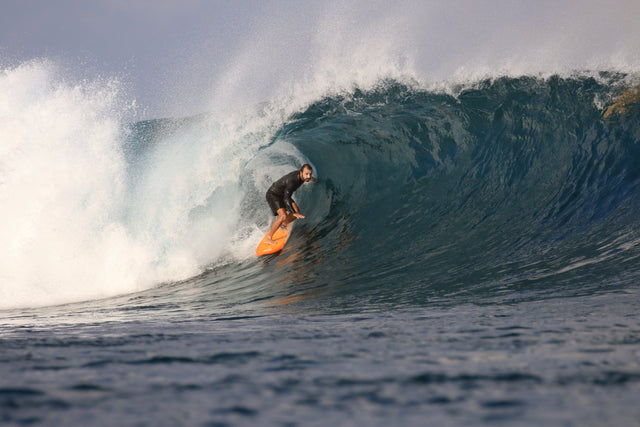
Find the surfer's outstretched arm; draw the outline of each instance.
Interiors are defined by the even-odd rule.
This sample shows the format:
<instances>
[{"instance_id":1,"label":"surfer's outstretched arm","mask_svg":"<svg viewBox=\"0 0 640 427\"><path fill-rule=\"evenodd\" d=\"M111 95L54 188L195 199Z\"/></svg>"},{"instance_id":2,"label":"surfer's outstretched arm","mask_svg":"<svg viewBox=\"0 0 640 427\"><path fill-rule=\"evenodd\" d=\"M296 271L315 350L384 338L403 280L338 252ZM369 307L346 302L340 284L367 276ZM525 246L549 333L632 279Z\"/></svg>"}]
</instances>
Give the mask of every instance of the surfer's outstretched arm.
<instances>
[{"instance_id":1,"label":"surfer's outstretched arm","mask_svg":"<svg viewBox=\"0 0 640 427\"><path fill-rule=\"evenodd\" d=\"M287 214L288 214L286 218L283 223L283 226L286 227L290 224L297 219L301 219L305 218L305 216L301 214L297 206L294 201L292 204L294 211L288 211Z\"/></svg>"},{"instance_id":2,"label":"surfer's outstretched arm","mask_svg":"<svg viewBox=\"0 0 640 427\"><path fill-rule=\"evenodd\" d=\"M301 214L299 209L296 203L294 202L292 202L292 206L293 210L291 216L295 218L293 219L301 219L305 218L305 216Z\"/></svg>"}]
</instances>

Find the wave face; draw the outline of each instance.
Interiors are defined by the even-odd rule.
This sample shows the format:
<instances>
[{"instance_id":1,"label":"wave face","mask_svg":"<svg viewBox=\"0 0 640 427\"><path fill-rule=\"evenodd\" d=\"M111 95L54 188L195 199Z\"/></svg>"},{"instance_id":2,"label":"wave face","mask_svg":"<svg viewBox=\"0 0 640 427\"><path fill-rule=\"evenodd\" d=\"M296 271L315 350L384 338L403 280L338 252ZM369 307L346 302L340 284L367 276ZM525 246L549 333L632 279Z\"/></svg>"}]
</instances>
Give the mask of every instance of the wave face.
<instances>
[{"instance_id":1,"label":"wave face","mask_svg":"<svg viewBox=\"0 0 640 427\"><path fill-rule=\"evenodd\" d=\"M525 299L557 294L579 294L624 286L637 280L639 248L640 118L637 108L605 121L597 100L610 99L615 78L604 83L593 78L503 78L478 83L454 96L418 90L390 81L375 90L328 98L314 104L285 125L277 138L290 142L315 165L323 181L300 202L312 219L299 229L300 276L314 277L312 286L339 284L340 291L378 302L419 304L453 298L457 302L482 299L499 300Z\"/></svg>"},{"instance_id":2,"label":"wave face","mask_svg":"<svg viewBox=\"0 0 640 427\"><path fill-rule=\"evenodd\" d=\"M332 295L347 304L421 304L445 301L533 299L556 294L579 294L627 286L638 278L640 134L636 96L627 96L621 109L611 108L617 95L633 87L634 76L602 73L591 77L497 78L443 92L424 89L419 85L386 79L370 89L352 89L283 108L265 104L255 115L210 115L122 124L117 85L97 83L72 86L57 78L47 65L32 63L7 72L0 82L9 89L2 92L12 109L1 125L8 141L0 162L3 234L2 273L2 308L36 306L102 298L157 288L158 284L177 283L170 298L193 298L193 288L227 307L280 295ZM263 195L271 182L305 162L312 163L321 182L304 185L295 195L307 218L300 222L281 256L256 262L253 250L272 220ZM272 284L291 284L276 291ZM29 126L35 120L43 126Z\"/></svg>"}]
</instances>

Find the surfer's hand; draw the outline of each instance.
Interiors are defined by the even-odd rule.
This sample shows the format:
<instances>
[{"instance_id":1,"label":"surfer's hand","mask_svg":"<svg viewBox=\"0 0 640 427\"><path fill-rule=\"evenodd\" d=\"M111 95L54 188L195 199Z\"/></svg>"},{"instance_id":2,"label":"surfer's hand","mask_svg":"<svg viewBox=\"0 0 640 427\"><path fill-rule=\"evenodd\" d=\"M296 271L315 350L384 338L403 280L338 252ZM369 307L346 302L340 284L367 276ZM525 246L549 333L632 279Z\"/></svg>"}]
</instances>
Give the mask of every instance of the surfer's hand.
<instances>
[{"instance_id":1,"label":"surfer's hand","mask_svg":"<svg viewBox=\"0 0 640 427\"><path fill-rule=\"evenodd\" d=\"M293 215L295 215L293 216L299 219L302 219L306 217L304 216L303 215L298 213L294 213Z\"/></svg>"}]
</instances>

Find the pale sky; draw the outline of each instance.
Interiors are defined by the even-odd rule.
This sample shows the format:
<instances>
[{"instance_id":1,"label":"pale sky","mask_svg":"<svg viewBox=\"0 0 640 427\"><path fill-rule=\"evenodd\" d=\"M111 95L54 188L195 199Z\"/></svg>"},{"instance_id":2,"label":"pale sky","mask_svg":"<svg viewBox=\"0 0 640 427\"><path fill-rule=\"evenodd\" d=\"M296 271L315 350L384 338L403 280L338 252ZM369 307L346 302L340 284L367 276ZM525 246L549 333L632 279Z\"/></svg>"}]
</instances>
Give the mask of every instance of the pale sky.
<instances>
[{"instance_id":1,"label":"pale sky","mask_svg":"<svg viewBox=\"0 0 640 427\"><path fill-rule=\"evenodd\" d=\"M148 106L152 112L165 110L160 104L171 101L163 98L171 95L171 91L164 88L174 79L206 81L206 73L214 74L231 59L233 51L250 24L260 12L262 1L133 0L2 0L2 12L0 16L0 66L14 66L23 61L38 58L46 58L71 69L76 78L98 75L105 78L117 76L124 80L139 104ZM196 56L205 58L191 76L182 75L184 68L192 67Z\"/></svg>"}]
</instances>

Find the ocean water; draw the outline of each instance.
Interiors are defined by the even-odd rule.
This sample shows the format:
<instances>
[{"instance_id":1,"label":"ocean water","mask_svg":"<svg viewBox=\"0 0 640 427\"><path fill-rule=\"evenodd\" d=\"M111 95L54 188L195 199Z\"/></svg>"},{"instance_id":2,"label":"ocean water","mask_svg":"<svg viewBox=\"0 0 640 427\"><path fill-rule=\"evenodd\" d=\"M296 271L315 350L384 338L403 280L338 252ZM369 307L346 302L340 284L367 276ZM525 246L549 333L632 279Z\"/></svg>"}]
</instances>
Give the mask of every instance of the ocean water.
<instances>
[{"instance_id":1,"label":"ocean water","mask_svg":"<svg viewBox=\"0 0 640 427\"><path fill-rule=\"evenodd\" d=\"M526 74L515 69L430 84L393 62L358 75L358 60L342 74L328 63L329 77L303 89L304 78L263 102L220 106L198 115L128 121L131 106L116 80L72 81L49 60L34 60L3 69L0 79L0 419L1 425L494 425L640 425L640 116L637 65ZM273 221L263 196L271 182L308 162L320 181L303 185L294 196L306 218L298 222L284 251L257 259L253 250Z\"/></svg>"},{"instance_id":2,"label":"ocean water","mask_svg":"<svg viewBox=\"0 0 640 427\"><path fill-rule=\"evenodd\" d=\"M636 101L615 104L616 95L629 90L627 75L602 73L591 77L502 78L477 82L450 95L383 80L375 88L326 96L274 125L242 128L241 137L226 146L211 146L210 140L230 132L209 116L136 122L121 128L91 119L110 142L110 131L124 139L121 147L106 145L80 152L82 166L92 169L86 191L71 177L60 178L58 164L33 172L39 185L48 172L59 184L29 206L28 218L5 217L13 257L28 253L31 265L10 264L5 257L1 335L0 418L4 424L281 425L387 425L478 425L502 422L511 425L633 425L639 421L640 366L639 265L640 115ZM307 218L300 221L286 248L278 255L257 259L252 250L271 222L263 193L274 178L308 160L315 168L320 182L303 186L295 195ZM31 184L25 175L6 162L4 187ZM57 144L45 157L62 148L69 164L78 148ZM34 161L35 153L14 152L15 160ZM142 286L125 292L119 286Z\"/></svg>"}]
</instances>

